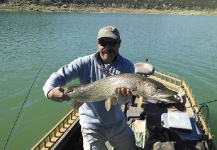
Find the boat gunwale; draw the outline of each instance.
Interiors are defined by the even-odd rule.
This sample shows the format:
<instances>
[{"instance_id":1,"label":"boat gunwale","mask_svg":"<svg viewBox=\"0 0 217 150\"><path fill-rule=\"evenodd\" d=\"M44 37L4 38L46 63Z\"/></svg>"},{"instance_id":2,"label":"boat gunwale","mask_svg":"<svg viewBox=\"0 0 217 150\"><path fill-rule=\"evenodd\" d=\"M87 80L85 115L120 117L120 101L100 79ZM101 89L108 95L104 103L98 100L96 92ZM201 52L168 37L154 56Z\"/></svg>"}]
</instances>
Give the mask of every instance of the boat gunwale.
<instances>
[{"instance_id":1,"label":"boat gunwale","mask_svg":"<svg viewBox=\"0 0 217 150\"><path fill-rule=\"evenodd\" d=\"M31 148L31 150L48 149L49 149L54 146L55 143L62 137L63 133L62 131L61 133L61 129L65 129L63 130L65 131L76 124L78 122L79 118L78 111L76 110L70 110L53 128L43 137ZM53 141L52 138L55 138ZM48 144L49 143L51 144Z\"/></svg>"},{"instance_id":2,"label":"boat gunwale","mask_svg":"<svg viewBox=\"0 0 217 150\"><path fill-rule=\"evenodd\" d=\"M202 130L203 130L205 135L208 136L208 140L212 140L212 136L209 128L205 122L205 121L202 114L199 111L199 109L193 97L189 87L186 82L186 81L178 79L175 78L160 72L156 71L155 70L154 77L159 77L158 81L159 79L161 83L163 79L163 83L165 84L169 87L173 89L178 91L180 87L181 88L184 90L190 104L189 108L193 109L193 112L198 116L199 120L202 125ZM177 85L175 86L171 86L171 84ZM171 77L171 79L168 78Z\"/></svg>"},{"instance_id":3,"label":"boat gunwale","mask_svg":"<svg viewBox=\"0 0 217 150\"><path fill-rule=\"evenodd\" d=\"M156 71L155 70L154 75L152 75L149 77L161 82L170 88L174 89L174 90L178 91L180 88L184 90L190 104L189 108L193 109L193 112L198 115L199 120L202 126L202 129L208 140L212 140L212 136L209 129L206 124L202 115L198 110L199 110L195 101L193 97L191 91L190 93L189 87L184 80L181 80L161 72ZM68 114L51 129L40 141L35 144L35 146L30 150L43 149L48 149L55 145L54 144L61 138L59 137L55 140L57 141L52 141L53 145L52 143L49 147L46 147L47 143L46 144L47 139L49 143L50 139L51 140L53 133L58 127L59 129L62 123L64 127L63 121L71 115L72 115L71 118L75 117L79 120L78 111L74 110L71 110ZM41 148L41 145L43 145L45 146ZM214 144L213 141L212 143Z\"/></svg>"}]
</instances>

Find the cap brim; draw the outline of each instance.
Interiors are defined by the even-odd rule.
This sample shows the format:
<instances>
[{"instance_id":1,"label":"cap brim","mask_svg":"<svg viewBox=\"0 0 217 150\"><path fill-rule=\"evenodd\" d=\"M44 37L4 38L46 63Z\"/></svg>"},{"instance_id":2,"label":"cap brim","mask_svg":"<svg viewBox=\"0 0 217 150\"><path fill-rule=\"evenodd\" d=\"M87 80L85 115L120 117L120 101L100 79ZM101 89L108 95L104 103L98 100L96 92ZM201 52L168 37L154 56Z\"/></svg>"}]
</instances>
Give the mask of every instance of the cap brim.
<instances>
[{"instance_id":1,"label":"cap brim","mask_svg":"<svg viewBox=\"0 0 217 150\"><path fill-rule=\"evenodd\" d=\"M98 36L97 39L104 38L111 38L116 40L120 38L119 37L113 34L103 34L105 35Z\"/></svg>"}]
</instances>

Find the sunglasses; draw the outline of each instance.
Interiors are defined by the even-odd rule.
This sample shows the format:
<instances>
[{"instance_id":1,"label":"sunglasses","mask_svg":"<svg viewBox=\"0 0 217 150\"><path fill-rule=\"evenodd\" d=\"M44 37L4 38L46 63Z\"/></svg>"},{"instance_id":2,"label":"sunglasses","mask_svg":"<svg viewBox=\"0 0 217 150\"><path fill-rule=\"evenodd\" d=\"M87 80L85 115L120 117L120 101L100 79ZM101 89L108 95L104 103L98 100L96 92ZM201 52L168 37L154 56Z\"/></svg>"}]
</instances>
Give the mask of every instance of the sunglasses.
<instances>
[{"instance_id":1,"label":"sunglasses","mask_svg":"<svg viewBox=\"0 0 217 150\"><path fill-rule=\"evenodd\" d=\"M109 41L99 40L99 44L104 47L107 45L111 46L112 47L121 42L117 41Z\"/></svg>"}]
</instances>

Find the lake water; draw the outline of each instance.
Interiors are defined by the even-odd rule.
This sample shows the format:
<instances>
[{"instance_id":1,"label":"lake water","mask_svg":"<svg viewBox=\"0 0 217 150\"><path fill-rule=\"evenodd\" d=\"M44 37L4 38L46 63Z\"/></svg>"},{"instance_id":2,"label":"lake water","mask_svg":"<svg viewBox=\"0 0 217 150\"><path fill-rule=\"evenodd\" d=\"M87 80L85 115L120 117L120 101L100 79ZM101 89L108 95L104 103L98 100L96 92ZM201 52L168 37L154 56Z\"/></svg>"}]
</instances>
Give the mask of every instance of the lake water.
<instances>
[{"instance_id":1,"label":"lake water","mask_svg":"<svg viewBox=\"0 0 217 150\"><path fill-rule=\"evenodd\" d=\"M70 13L29 13L24 12L18 13L0 12L0 93L1 97L0 114L1 117L0 122L0 147L4 146L13 125L24 102L25 103L7 145L7 149L13 150L18 148L23 150L29 149L53 127L70 109L70 102L58 103L46 99L43 94L42 87L49 75L63 65L78 57L93 53L97 50L96 39L97 33L100 28L106 25L112 25L118 28L121 34L122 42L120 53L135 63L143 61L148 58L150 63L154 65L156 69L185 80L192 90L195 100L199 103L206 102L217 99L217 20L217 16L152 15L138 14L114 14ZM210 113L210 124L212 133L217 137L217 131L216 127L217 119L217 102L208 104ZM38 74L41 68L43 70ZM34 79L36 79L35 83L33 84Z\"/></svg>"}]
</instances>

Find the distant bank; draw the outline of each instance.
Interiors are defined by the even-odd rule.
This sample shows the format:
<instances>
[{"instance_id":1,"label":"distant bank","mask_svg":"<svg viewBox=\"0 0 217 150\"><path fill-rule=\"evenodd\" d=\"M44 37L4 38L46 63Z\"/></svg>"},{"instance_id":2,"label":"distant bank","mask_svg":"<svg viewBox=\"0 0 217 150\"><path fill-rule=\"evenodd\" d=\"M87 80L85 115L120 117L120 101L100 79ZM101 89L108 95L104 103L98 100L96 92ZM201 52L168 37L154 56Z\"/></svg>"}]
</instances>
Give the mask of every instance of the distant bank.
<instances>
[{"instance_id":1,"label":"distant bank","mask_svg":"<svg viewBox=\"0 0 217 150\"><path fill-rule=\"evenodd\" d=\"M0 6L0 11L20 11L39 12L78 12L101 13L121 13L140 14L171 14L190 15L217 15L217 10L204 10L200 11L196 10L180 10L182 9L176 10L167 10L147 9L136 9L126 8L128 9L120 8L102 7L98 7L80 6L66 5L68 4L58 5L40 5L32 4L24 3L26 4L16 3L1 3Z\"/></svg>"}]
</instances>

